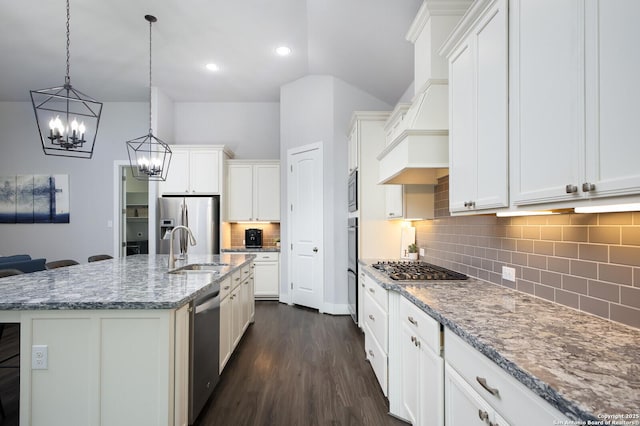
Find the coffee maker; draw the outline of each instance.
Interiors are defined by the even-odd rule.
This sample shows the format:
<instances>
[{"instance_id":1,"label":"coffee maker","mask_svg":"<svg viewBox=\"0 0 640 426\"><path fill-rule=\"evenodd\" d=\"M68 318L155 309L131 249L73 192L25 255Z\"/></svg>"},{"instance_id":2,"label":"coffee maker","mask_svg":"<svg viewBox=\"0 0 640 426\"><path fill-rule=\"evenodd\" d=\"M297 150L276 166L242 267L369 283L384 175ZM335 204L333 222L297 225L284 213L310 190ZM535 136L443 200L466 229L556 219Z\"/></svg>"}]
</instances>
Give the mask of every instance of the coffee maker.
<instances>
[{"instance_id":1,"label":"coffee maker","mask_svg":"<svg viewBox=\"0 0 640 426\"><path fill-rule=\"evenodd\" d=\"M262 229L253 228L249 228L245 230L245 248L262 248L263 243L262 234Z\"/></svg>"}]
</instances>

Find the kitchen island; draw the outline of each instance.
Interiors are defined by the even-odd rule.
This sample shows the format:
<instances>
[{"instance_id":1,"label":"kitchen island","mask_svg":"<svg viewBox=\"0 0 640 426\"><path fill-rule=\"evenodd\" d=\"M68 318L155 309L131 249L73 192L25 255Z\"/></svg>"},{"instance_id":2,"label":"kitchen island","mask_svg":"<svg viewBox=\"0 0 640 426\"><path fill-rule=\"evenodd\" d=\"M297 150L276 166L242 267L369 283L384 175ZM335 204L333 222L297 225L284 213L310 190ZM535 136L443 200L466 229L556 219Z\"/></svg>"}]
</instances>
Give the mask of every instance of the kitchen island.
<instances>
[{"instance_id":1,"label":"kitchen island","mask_svg":"<svg viewBox=\"0 0 640 426\"><path fill-rule=\"evenodd\" d=\"M194 255L176 262L176 267L197 263L221 263L218 272L168 273L168 255L139 255L4 278L0 280L0 322L20 323L21 356L20 361L20 425L186 425L187 410L189 319L189 303L207 292L213 286L252 262L254 255L224 254L220 255ZM46 347L45 358L32 359L34 345Z\"/></svg>"},{"instance_id":2,"label":"kitchen island","mask_svg":"<svg viewBox=\"0 0 640 426\"><path fill-rule=\"evenodd\" d=\"M567 424L640 424L640 330L594 316L514 290L472 278L464 281L395 281L370 266L373 261L360 261L360 268L380 286L410 301L460 339L484 356L569 419ZM448 344L444 333L444 352L446 360ZM512 424L521 424L522 419L511 419Z\"/></svg>"}]
</instances>

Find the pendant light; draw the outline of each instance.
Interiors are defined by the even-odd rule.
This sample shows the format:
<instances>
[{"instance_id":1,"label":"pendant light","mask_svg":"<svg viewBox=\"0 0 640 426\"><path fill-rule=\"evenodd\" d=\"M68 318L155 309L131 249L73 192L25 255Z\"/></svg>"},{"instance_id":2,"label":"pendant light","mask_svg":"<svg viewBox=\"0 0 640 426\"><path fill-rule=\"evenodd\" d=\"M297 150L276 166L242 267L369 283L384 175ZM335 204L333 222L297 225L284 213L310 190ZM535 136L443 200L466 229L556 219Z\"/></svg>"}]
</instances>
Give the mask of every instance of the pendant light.
<instances>
[{"instance_id":1,"label":"pendant light","mask_svg":"<svg viewBox=\"0 0 640 426\"><path fill-rule=\"evenodd\" d=\"M151 15L145 15L145 20L149 21L149 130L148 134L126 142L127 146L132 174L137 180L154 181L165 181L167 176L169 166L172 153L170 147L164 142L153 135L152 130L152 107L151 103L152 81L152 24L157 21L157 18Z\"/></svg>"},{"instance_id":2,"label":"pendant light","mask_svg":"<svg viewBox=\"0 0 640 426\"><path fill-rule=\"evenodd\" d=\"M46 155L91 159L103 104L73 88L70 79L70 11L69 0L66 1L66 75L64 85L46 89L30 91L31 98L43 150Z\"/></svg>"}]
</instances>

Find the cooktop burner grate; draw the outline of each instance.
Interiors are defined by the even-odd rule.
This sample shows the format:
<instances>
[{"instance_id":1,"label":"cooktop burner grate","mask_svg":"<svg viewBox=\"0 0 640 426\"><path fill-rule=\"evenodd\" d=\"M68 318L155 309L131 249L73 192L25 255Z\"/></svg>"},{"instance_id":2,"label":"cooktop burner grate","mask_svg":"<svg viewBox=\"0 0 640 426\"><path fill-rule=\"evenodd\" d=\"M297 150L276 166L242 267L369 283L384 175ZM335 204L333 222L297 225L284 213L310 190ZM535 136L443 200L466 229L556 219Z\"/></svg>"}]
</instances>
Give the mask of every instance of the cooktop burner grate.
<instances>
[{"instance_id":1,"label":"cooktop burner grate","mask_svg":"<svg viewBox=\"0 0 640 426\"><path fill-rule=\"evenodd\" d=\"M466 275L424 262L414 261L381 261L370 265L384 273L394 280L465 280L468 278Z\"/></svg>"}]
</instances>

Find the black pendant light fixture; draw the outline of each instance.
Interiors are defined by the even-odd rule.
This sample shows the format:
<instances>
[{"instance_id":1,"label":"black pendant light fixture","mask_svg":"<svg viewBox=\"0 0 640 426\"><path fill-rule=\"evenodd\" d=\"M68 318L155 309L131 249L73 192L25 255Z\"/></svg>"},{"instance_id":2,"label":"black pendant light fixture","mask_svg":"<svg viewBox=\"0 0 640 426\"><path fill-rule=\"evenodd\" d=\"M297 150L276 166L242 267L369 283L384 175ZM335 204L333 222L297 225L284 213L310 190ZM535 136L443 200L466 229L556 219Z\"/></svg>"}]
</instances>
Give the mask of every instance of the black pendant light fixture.
<instances>
[{"instance_id":1,"label":"black pendant light fixture","mask_svg":"<svg viewBox=\"0 0 640 426\"><path fill-rule=\"evenodd\" d=\"M133 175L137 180L158 181L165 181L167 176L169 166L172 154L170 147L164 142L153 135L152 130L152 107L151 103L152 81L152 24L157 21L157 18L151 15L145 15L145 20L149 21L149 130L148 134L126 142L127 146L131 169Z\"/></svg>"},{"instance_id":2,"label":"black pendant light fixture","mask_svg":"<svg viewBox=\"0 0 640 426\"><path fill-rule=\"evenodd\" d=\"M102 104L72 87L70 77L70 11L69 0L66 1L66 75L64 85L46 89L30 91L32 103L36 117L42 147L45 154L59 156L90 159L93 154L94 145L101 114Z\"/></svg>"}]
</instances>

